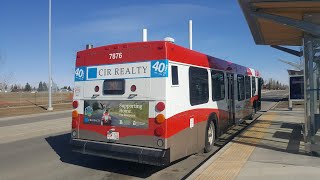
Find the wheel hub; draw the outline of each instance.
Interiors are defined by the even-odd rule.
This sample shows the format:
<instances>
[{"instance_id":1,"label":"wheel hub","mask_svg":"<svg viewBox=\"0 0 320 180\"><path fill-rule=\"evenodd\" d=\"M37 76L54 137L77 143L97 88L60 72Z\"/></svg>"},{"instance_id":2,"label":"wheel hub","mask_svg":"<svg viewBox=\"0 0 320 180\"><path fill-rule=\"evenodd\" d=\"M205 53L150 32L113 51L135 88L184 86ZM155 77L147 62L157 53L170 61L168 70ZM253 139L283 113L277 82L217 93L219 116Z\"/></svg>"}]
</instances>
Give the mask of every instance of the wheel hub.
<instances>
[{"instance_id":1,"label":"wheel hub","mask_svg":"<svg viewBox=\"0 0 320 180\"><path fill-rule=\"evenodd\" d=\"M211 124L208 129L208 141L210 145L213 143L214 135L213 128Z\"/></svg>"}]
</instances>

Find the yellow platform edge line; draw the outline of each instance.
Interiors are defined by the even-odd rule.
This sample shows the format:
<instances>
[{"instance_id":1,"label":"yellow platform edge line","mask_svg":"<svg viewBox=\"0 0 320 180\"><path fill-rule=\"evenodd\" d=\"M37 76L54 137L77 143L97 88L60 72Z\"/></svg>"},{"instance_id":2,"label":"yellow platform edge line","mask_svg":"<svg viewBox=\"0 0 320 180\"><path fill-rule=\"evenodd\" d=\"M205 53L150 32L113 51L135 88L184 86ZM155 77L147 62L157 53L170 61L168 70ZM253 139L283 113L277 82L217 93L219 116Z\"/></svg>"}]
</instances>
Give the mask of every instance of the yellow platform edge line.
<instances>
[{"instance_id":1,"label":"yellow platform edge line","mask_svg":"<svg viewBox=\"0 0 320 180\"><path fill-rule=\"evenodd\" d=\"M200 180L206 180L210 179L219 180L231 180L235 179L241 170L244 165L247 161L256 147L256 146L261 140L264 136L267 128L271 125L272 120L274 120L277 114L275 112L271 112L263 115L252 125L236 139L230 147L224 152L210 165L195 179ZM246 145L250 143L252 145Z\"/></svg>"}]
</instances>

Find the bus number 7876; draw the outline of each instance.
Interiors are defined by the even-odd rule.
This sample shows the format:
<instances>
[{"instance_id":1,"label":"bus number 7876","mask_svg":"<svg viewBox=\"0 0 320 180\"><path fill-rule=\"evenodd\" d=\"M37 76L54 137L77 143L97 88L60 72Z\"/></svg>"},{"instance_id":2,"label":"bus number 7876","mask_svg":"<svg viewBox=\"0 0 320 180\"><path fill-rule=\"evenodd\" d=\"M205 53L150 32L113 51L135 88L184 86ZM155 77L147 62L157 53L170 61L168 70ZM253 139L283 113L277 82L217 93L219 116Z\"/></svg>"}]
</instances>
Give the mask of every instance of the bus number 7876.
<instances>
[{"instance_id":1,"label":"bus number 7876","mask_svg":"<svg viewBox=\"0 0 320 180\"><path fill-rule=\"evenodd\" d=\"M122 57L122 53L120 52L118 53L110 53L109 55L109 59L121 59Z\"/></svg>"}]
</instances>

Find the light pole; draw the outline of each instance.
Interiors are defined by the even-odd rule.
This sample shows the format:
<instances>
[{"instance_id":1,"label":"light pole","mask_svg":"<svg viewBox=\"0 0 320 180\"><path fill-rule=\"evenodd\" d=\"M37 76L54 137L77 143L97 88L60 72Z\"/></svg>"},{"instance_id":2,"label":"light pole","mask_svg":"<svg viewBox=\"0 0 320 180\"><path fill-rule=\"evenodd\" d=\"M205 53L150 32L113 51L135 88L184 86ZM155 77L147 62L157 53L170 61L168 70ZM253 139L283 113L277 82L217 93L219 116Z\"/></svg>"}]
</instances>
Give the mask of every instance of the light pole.
<instances>
[{"instance_id":1,"label":"light pole","mask_svg":"<svg viewBox=\"0 0 320 180\"><path fill-rule=\"evenodd\" d=\"M49 95L49 100L48 100L49 102L48 109L46 110L51 111L53 110L52 104L52 100L51 95L52 91L51 90L52 86L51 83L52 85L51 64L51 0L49 0L49 30L48 35L49 33L48 42L48 65L49 69L48 73L49 79L49 89L48 87Z\"/></svg>"}]
</instances>

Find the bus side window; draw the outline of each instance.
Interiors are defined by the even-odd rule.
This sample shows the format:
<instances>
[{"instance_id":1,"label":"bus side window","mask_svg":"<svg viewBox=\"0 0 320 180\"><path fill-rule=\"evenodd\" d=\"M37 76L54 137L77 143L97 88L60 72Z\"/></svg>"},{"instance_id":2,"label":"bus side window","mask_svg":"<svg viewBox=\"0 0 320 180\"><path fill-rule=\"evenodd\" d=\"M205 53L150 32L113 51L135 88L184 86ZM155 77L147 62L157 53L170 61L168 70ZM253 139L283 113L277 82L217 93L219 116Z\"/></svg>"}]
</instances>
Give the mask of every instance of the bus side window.
<instances>
[{"instance_id":1,"label":"bus side window","mask_svg":"<svg viewBox=\"0 0 320 180\"><path fill-rule=\"evenodd\" d=\"M208 73L207 69L200 68L196 67L190 67L189 70L189 81L190 99L190 103L193 107L195 105L207 103L209 99L209 95L208 78Z\"/></svg>"},{"instance_id":2,"label":"bus side window","mask_svg":"<svg viewBox=\"0 0 320 180\"><path fill-rule=\"evenodd\" d=\"M225 84L224 73L220 71L211 70L212 86L212 100L215 101L223 100L225 97Z\"/></svg>"},{"instance_id":3,"label":"bus side window","mask_svg":"<svg viewBox=\"0 0 320 180\"><path fill-rule=\"evenodd\" d=\"M249 76L245 76L245 98L247 99L251 98L251 86L250 77Z\"/></svg>"},{"instance_id":4,"label":"bus side window","mask_svg":"<svg viewBox=\"0 0 320 180\"><path fill-rule=\"evenodd\" d=\"M256 92L256 78L255 77L251 77L252 79L252 96L255 96Z\"/></svg>"},{"instance_id":5,"label":"bus side window","mask_svg":"<svg viewBox=\"0 0 320 180\"><path fill-rule=\"evenodd\" d=\"M171 71L172 75L171 73L172 77L172 85L179 85L178 69L178 67L176 66L171 66Z\"/></svg>"},{"instance_id":6,"label":"bus side window","mask_svg":"<svg viewBox=\"0 0 320 180\"><path fill-rule=\"evenodd\" d=\"M238 94L238 101L241 101L245 99L245 95L244 80L244 76L242 75L238 75L237 78Z\"/></svg>"}]
</instances>

